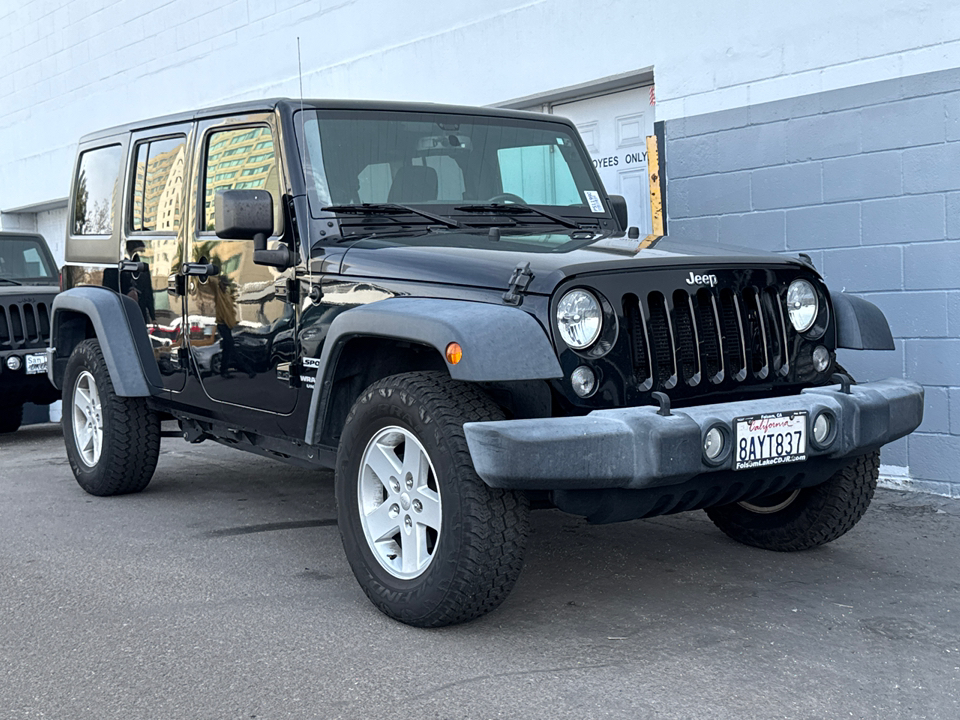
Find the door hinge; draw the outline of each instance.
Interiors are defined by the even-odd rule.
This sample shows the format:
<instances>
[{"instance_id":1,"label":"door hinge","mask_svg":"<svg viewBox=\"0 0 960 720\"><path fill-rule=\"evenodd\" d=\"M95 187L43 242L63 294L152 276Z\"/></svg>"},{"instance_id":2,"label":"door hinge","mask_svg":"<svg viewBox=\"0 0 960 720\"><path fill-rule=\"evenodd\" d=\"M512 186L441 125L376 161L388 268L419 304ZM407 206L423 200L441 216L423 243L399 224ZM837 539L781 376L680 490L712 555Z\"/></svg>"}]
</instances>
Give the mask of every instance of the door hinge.
<instances>
[{"instance_id":1,"label":"door hinge","mask_svg":"<svg viewBox=\"0 0 960 720\"><path fill-rule=\"evenodd\" d=\"M177 273L168 276L167 285L167 292L176 296L184 296L186 293L186 279L184 275Z\"/></svg>"},{"instance_id":2,"label":"door hinge","mask_svg":"<svg viewBox=\"0 0 960 720\"><path fill-rule=\"evenodd\" d=\"M277 298L293 304L299 304L299 280L292 278L284 277L278 279L274 284L275 294Z\"/></svg>"},{"instance_id":3,"label":"door hinge","mask_svg":"<svg viewBox=\"0 0 960 720\"><path fill-rule=\"evenodd\" d=\"M522 264L518 264L512 274L508 284L508 289L503 295L503 300L506 304L518 306L522 304L523 296L534 276L530 268L529 262Z\"/></svg>"},{"instance_id":4,"label":"door hinge","mask_svg":"<svg viewBox=\"0 0 960 720\"><path fill-rule=\"evenodd\" d=\"M291 388L299 387L299 370L296 363L288 362L283 363L279 363L276 368L277 379L282 382L286 382Z\"/></svg>"}]
</instances>

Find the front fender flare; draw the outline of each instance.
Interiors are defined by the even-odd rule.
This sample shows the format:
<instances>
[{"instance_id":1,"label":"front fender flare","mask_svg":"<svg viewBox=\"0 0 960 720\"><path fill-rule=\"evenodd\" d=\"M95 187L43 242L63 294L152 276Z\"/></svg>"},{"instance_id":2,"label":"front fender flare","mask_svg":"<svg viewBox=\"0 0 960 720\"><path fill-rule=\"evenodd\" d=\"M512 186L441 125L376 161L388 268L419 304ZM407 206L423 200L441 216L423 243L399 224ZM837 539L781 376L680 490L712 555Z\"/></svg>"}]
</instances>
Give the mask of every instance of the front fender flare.
<instances>
[{"instance_id":1,"label":"front fender flare","mask_svg":"<svg viewBox=\"0 0 960 720\"><path fill-rule=\"evenodd\" d=\"M851 294L842 292L830 294L837 325L837 345L841 348L864 350L895 350L894 341L887 321L882 311L873 303Z\"/></svg>"},{"instance_id":2,"label":"front fender flare","mask_svg":"<svg viewBox=\"0 0 960 720\"><path fill-rule=\"evenodd\" d=\"M320 435L321 418L325 416L339 355L347 340L361 336L390 338L432 346L443 356L448 343L457 342L463 350L462 360L456 365L447 364L451 378L473 382L517 381L560 378L563 374L555 350L540 324L532 315L518 308L479 302L445 299L400 297L388 299L356 307L339 314L331 323L320 356L316 383L312 394L305 439L308 444L315 444Z\"/></svg>"},{"instance_id":3,"label":"front fender flare","mask_svg":"<svg viewBox=\"0 0 960 720\"><path fill-rule=\"evenodd\" d=\"M53 303L51 323L51 349L48 370L51 380L59 389L62 381L62 368L77 342L73 342L68 346L60 343L60 328L63 317L71 313L85 316L90 321L100 345L115 392L120 397L144 397L157 394L164 388L139 306L132 299L107 288L90 286L72 288L57 295Z\"/></svg>"}]
</instances>

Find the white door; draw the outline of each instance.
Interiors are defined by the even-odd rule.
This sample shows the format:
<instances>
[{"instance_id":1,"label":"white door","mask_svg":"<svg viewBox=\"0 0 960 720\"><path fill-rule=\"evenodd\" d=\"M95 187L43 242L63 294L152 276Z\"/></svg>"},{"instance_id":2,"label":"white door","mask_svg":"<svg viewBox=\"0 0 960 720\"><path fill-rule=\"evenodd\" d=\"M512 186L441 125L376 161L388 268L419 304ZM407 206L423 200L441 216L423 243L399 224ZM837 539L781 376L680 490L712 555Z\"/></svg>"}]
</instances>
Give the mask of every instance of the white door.
<instances>
[{"instance_id":1,"label":"white door","mask_svg":"<svg viewBox=\"0 0 960 720\"><path fill-rule=\"evenodd\" d=\"M578 128L607 191L624 196L628 204L629 224L639 227L641 236L652 232L646 138L654 133L654 111L652 86L639 88L552 106L551 113L571 119Z\"/></svg>"}]
</instances>

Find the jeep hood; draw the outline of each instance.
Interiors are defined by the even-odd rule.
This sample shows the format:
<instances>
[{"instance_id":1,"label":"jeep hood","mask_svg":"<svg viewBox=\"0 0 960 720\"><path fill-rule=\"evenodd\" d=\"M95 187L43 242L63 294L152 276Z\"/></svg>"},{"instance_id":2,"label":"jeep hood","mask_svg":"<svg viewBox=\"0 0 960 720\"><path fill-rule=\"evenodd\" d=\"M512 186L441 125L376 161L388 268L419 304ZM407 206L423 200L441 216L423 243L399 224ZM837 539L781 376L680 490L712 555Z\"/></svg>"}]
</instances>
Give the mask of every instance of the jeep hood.
<instances>
[{"instance_id":1,"label":"jeep hood","mask_svg":"<svg viewBox=\"0 0 960 720\"><path fill-rule=\"evenodd\" d=\"M0 299L5 299L12 298L19 302L30 302L30 298L48 298L59 293L59 287L57 284L43 285L32 284L16 285L8 285L4 283L0 283Z\"/></svg>"},{"instance_id":2,"label":"jeep hood","mask_svg":"<svg viewBox=\"0 0 960 720\"><path fill-rule=\"evenodd\" d=\"M631 271L668 265L706 271L719 267L806 266L800 259L741 247L704 244L664 236L630 240L623 235L603 235L584 240L572 240L569 234L544 234L514 239L505 234L498 240L491 240L486 232L439 231L404 236L359 239L350 246L342 257L340 272L347 276L390 279L506 290L515 267L528 263L534 276L528 289L529 293L550 294L559 283L568 278L586 274Z\"/></svg>"}]
</instances>

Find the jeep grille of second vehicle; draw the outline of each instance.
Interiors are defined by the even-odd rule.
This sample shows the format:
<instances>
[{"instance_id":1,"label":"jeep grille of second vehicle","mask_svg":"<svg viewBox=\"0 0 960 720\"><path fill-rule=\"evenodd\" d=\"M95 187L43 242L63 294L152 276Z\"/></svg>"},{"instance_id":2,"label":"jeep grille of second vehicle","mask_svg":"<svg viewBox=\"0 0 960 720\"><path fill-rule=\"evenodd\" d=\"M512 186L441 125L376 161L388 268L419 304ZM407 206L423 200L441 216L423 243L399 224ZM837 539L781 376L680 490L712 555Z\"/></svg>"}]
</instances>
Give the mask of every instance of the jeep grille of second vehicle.
<instances>
[{"instance_id":1,"label":"jeep grille of second vehicle","mask_svg":"<svg viewBox=\"0 0 960 720\"><path fill-rule=\"evenodd\" d=\"M50 302L44 301L0 304L0 350L10 350L44 348L49 344L50 330Z\"/></svg>"}]
</instances>

